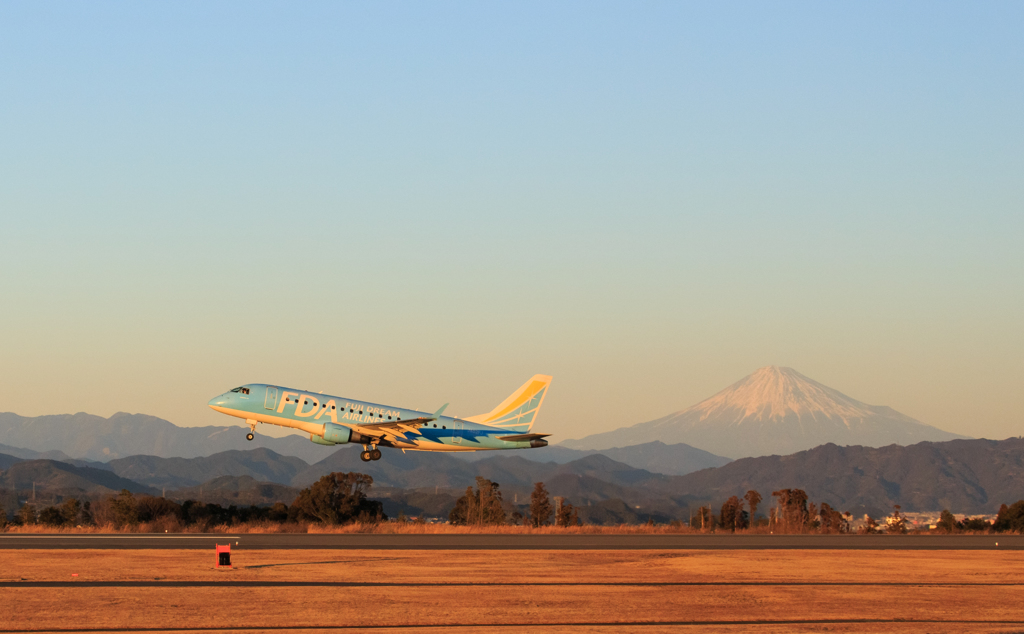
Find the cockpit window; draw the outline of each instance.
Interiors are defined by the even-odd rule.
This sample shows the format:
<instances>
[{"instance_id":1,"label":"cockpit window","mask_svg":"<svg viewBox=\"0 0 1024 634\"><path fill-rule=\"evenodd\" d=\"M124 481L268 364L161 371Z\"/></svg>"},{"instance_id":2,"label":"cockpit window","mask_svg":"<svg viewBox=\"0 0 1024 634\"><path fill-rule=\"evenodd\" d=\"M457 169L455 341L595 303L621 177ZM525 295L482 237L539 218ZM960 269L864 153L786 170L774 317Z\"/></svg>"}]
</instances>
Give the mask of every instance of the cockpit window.
<instances>
[{"instance_id":1,"label":"cockpit window","mask_svg":"<svg viewBox=\"0 0 1024 634\"><path fill-rule=\"evenodd\" d=\"M231 390L229 391L233 393L250 394L250 389L246 387L239 387Z\"/></svg>"},{"instance_id":2,"label":"cockpit window","mask_svg":"<svg viewBox=\"0 0 1024 634\"><path fill-rule=\"evenodd\" d=\"M243 388L239 387L231 390L229 391L234 393L241 392Z\"/></svg>"}]
</instances>

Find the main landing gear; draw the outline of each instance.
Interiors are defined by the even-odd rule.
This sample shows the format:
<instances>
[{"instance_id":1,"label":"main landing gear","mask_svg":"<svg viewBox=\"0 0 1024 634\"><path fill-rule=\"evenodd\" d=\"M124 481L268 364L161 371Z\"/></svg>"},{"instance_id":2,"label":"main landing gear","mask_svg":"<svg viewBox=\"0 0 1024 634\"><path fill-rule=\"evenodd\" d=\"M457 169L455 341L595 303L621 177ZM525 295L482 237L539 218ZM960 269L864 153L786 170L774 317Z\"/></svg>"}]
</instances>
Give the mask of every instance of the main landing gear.
<instances>
[{"instance_id":1,"label":"main landing gear","mask_svg":"<svg viewBox=\"0 0 1024 634\"><path fill-rule=\"evenodd\" d=\"M362 461L366 462L378 460L382 457L382 452L374 446L372 446L372 449L366 449L366 445L364 445L364 451L360 452L360 457Z\"/></svg>"}]
</instances>

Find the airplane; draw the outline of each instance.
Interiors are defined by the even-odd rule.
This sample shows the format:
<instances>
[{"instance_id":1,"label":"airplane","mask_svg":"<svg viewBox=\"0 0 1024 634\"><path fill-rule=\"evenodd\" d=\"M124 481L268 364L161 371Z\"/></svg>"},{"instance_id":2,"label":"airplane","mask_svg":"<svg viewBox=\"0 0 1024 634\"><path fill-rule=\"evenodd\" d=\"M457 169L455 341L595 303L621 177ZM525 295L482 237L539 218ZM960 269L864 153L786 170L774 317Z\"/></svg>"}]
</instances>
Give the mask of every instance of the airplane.
<instances>
[{"instance_id":1,"label":"airplane","mask_svg":"<svg viewBox=\"0 0 1024 634\"><path fill-rule=\"evenodd\" d=\"M311 442L323 445L361 444L364 448L359 457L365 462L382 458L380 447L390 447L408 451L432 451L455 452L546 447L548 434L530 433L551 381L553 377L539 374L534 376L490 412L465 418L445 416L446 404L433 413L377 404L266 384L249 384L238 387L210 400L208 405L216 411L243 419L251 427L246 439L252 442L258 422L293 428L309 433Z\"/></svg>"}]
</instances>

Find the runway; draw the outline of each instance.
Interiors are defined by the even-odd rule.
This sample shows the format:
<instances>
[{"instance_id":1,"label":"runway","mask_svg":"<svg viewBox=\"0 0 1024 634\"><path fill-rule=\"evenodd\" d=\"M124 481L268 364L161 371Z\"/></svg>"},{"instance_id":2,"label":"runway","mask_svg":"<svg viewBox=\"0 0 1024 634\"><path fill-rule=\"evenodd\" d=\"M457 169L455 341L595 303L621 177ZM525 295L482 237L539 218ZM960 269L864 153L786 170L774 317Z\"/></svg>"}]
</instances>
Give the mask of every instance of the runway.
<instances>
[{"instance_id":1,"label":"runway","mask_svg":"<svg viewBox=\"0 0 1024 634\"><path fill-rule=\"evenodd\" d=\"M857 587L876 588L880 586L921 588L926 587L948 588L981 587L1022 587L1024 583L1002 582L973 582L959 583L937 582L817 582L781 581L661 582L528 582L523 583L495 582L449 582L441 583L431 582L415 583L411 582L289 581L155 581L143 580L121 581L0 581L0 588L202 588L435 588L493 588L600 587L646 588L679 587L683 588L732 587Z\"/></svg>"},{"instance_id":2,"label":"runway","mask_svg":"<svg viewBox=\"0 0 1024 634\"><path fill-rule=\"evenodd\" d=\"M728 634L750 631L783 634L829 630L863 634L896 631L920 634L948 631L1020 632L1024 622L1024 583L1019 574L1024 551L770 550L471 550L440 552L433 550L335 550L241 549L233 553L231 569L216 569L213 548L201 550L0 550L0 605L17 606L0 617L0 633L57 631L94 633L110 631L190 632L301 631L466 631L621 632L713 631Z\"/></svg>"},{"instance_id":3,"label":"runway","mask_svg":"<svg viewBox=\"0 0 1024 634\"><path fill-rule=\"evenodd\" d=\"M203 534L175 535L109 534L0 534L0 549L180 549L193 550L212 549L216 543L231 544L234 550L342 549L377 550L747 550L1024 550L1024 535L741 535L713 534L709 535L675 534L642 535L630 534L433 534L416 535L404 534Z\"/></svg>"}]
</instances>

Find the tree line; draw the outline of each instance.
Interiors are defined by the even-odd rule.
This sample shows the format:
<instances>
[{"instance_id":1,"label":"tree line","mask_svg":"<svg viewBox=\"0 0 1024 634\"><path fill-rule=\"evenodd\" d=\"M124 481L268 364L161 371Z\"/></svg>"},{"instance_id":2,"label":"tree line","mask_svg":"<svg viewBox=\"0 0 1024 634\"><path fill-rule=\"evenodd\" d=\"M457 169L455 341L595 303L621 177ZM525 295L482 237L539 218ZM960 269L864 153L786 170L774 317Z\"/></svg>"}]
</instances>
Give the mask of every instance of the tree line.
<instances>
[{"instance_id":1,"label":"tree line","mask_svg":"<svg viewBox=\"0 0 1024 634\"><path fill-rule=\"evenodd\" d=\"M471 485L458 500L449 514L449 523L453 525L474 526L524 525L536 528L551 525L553 520L555 526L564 527L581 525L577 509L562 499L556 498L556 504L553 504L547 490L542 482L535 483L527 513L525 517L518 509L507 514L499 484L478 476L476 480L477 486L475 491Z\"/></svg>"},{"instance_id":2,"label":"tree line","mask_svg":"<svg viewBox=\"0 0 1024 634\"><path fill-rule=\"evenodd\" d=\"M80 502L75 498L67 498L62 504L37 510L35 504L23 504L10 523L17 525L42 525L58 528L110 525L118 529L136 527L142 524L163 524L175 528L197 527L204 530L214 526L253 522L311 522L325 524L343 524L351 522L375 523L387 520L381 501L367 499L367 492L373 481L370 475L354 473L332 473L324 476L311 486L302 490L291 505L277 503L269 507L231 505L227 507L190 500L179 503L165 498L146 495L136 496L127 490L95 502ZM8 523L6 512L0 507L0 529Z\"/></svg>"},{"instance_id":3,"label":"tree line","mask_svg":"<svg viewBox=\"0 0 1024 634\"><path fill-rule=\"evenodd\" d=\"M782 489L772 492L775 504L757 525L765 526L772 532L792 533L815 532L827 534L849 533L852 529L852 514L848 511L842 513L823 501L819 506L809 500L807 493L801 489ZM743 497L731 496L722 506L716 517L710 505L700 507L695 517L691 518L690 527L703 530L727 530L733 532L754 526L758 507L763 497L755 490L749 490ZM954 533L970 531L1024 532L1024 499L1011 505L1001 504L996 520L990 523L982 518L967 517L958 521L948 509L941 512L936 528L938 532ZM881 522L870 516L866 516L864 525L857 530L862 534L881 533L908 533L910 527L900 505L894 505L893 513Z\"/></svg>"},{"instance_id":4,"label":"tree line","mask_svg":"<svg viewBox=\"0 0 1024 634\"><path fill-rule=\"evenodd\" d=\"M127 490L94 502L69 498L40 510L32 503L23 504L9 523L4 509L0 506L0 530L7 525L42 525L59 528L111 525L118 529L157 524L168 529L193 528L204 530L214 526L253 522L343 524L353 522L372 524L388 520L381 502L366 497L374 479L367 474L338 472L326 475L300 493L291 505L226 507L190 500L179 502L147 495L136 496ZM814 504L803 489L781 489L771 493L774 503L765 517L758 517L757 512L763 501L761 494L755 490L727 498L716 515L710 505L701 506L690 518L689 527L704 531L735 531L765 526L770 532L842 534L852 531L852 513L839 511L826 503ZM476 488L469 486L447 516L450 524L460 526L496 526L505 525L570 527L582 524L577 508L562 498L552 498L542 482L535 483L525 515L503 499L499 484L482 477L476 477ZM948 509L941 512L936 531L948 533L988 531L1024 533L1024 499L1010 505L1002 504L994 522L969 517L958 521ZM896 504L892 514L880 521L868 516L858 533L906 533L910 528L900 506ZM671 522L681 527L683 522Z\"/></svg>"}]
</instances>

